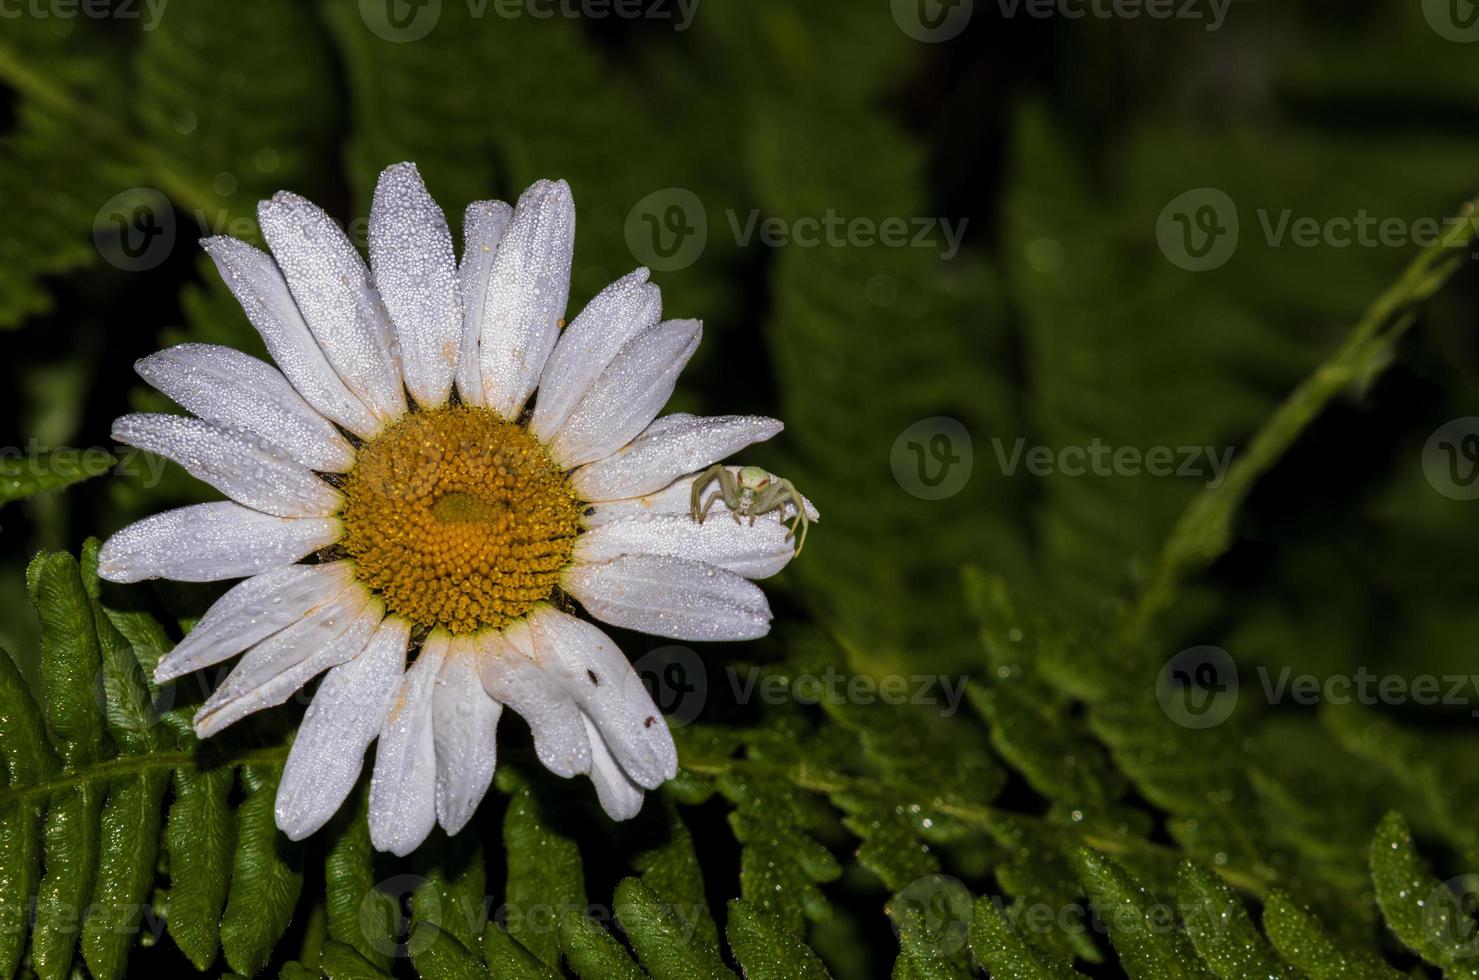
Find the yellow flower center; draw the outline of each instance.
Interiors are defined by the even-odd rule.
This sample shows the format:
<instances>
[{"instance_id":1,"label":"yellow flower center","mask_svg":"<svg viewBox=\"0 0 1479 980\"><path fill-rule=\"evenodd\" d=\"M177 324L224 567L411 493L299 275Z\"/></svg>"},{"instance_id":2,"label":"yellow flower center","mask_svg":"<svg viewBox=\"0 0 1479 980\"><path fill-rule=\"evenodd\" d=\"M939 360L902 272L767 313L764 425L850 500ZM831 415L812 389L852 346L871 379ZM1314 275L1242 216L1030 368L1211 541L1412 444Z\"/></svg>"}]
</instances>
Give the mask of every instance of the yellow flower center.
<instances>
[{"instance_id":1,"label":"yellow flower center","mask_svg":"<svg viewBox=\"0 0 1479 980\"><path fill-rule=\"evenodd\" d=\"M552 593L561 570L568 564L580 522L580 506L567 479L534 435L485 408L459 406L409 414L361 447L344 485L344 547L357 565L359 579L380 594L389 611L423 627L441 627L456 635L515 621Z\"/></svg>"}]
</instances>

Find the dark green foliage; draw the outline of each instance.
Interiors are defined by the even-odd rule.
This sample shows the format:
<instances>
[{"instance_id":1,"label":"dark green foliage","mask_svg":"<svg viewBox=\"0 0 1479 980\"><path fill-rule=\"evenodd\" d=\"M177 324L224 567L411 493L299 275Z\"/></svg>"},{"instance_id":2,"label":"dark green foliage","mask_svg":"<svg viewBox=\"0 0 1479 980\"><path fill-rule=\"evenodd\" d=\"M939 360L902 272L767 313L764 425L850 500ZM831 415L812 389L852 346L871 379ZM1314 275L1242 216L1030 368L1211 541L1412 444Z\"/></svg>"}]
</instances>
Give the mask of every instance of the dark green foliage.
<instances>
[{"instance_id":1,"label":"dark green foliage","mask_svg":"<svg viewBox=\"0 0 1479 980\"><path fill-rule=\"evenodd\" d=\"M1014 929L1000 909L988 899L977 900L971 923L970 934L971 949L977 962L993 976L1008 980L1065 980L1080 975L1064 962L1034 948Z\"/></svg>"},{"instance_id":2,"label":"dark green foliage","mask_svg":"<svg viewBox=\"0 0 1479 980\"><path fill-rule=\"evenodd\" d=\"M1476 952L1474 910L1465 899L1474 889L1474 880L1443 882L1434 877L1417 851L1411 833L1400 814L1392 813L1382 820L1371 843L1371 869L1377 899L1390 929L1404 944L1452 977L1479 977L1479 962L1473 961Z\"/></svg>"},{"instance_id":3,"label":"dark green foliage","mask_svg":"<svg viewBox=\"0 0 1479 980\"><path fill-rule=\"evenodd\" d=\"M1214 874L1194 864L1182 864L1178 893L1182 904L1181 911L1196 950L1214 973L1220 978L1267 977L1271 980L1293 980L1302 974L1282 961L1252 923L1235 892Z\"/></svg>"},{"instance_id":4,"label":"dark green foliage","mask_svg":"<svg viewBox=\"0 0 1479 980\"><path fill-rule=\"evenodd\" d=\"M0 506L39 494L63 489L73 484L105 473L117 461L110 455L60 454L54 452L23 459L0 459Z\"/></svg>"},{"instance_id":5,"label":"dark green foliage","mask_svg":"<svg viewBox=\"0 0 1479 980\"><path fill-rule=\"evenodd\" d=\"M375 33L369 0L173 1L155 26L60 15L7 17L0 47L1 302L8 440L55 449L1 454L0 665L0 976L235 975L723 980L871 976L1059 980L1080 976L1393 980L1423 970L1479 976L1471 898L1479 889L1479 789L1472 703L1302 702L1269 693L1280 677L1469 675L1478 622L1474 503L1438 495L1423 470L1424 443L1440 424L1477 413L1471 219L1445 225L1445 243L1303 247L1265 229L1291 217L1471 218L1479 95L1471 48L1442 38L1428 3L1236 4L1219 33L1184 24L1002 17L980 0L968 35L947 45L919 45L895 20L909 4L702 0L691 26L503 15L490 3L440 0L435 30L409 43ZM537 177L567 177L580 209L571 309L640 262L638 201L680 187L701 202L709 236L693 263L655 273L667 315L704 317L706 336L672 409L776 414L787 432L744 456L793 480L823 511L802 558L766 587L778 616L774 636L754 646L704 648L707 688L698 721L676 729L682 772L625 827L594 813L587 783L550 779L506 721L496 788L468 831L396 861L370 848L363 784L326 831L295 845L274 829L273 797L300 706L267 711L202 744L189 725L209 678L157 687L152 669L218 593L210 587L100 583L94 534L212 492L172 466L154 486L129 456L107 450L107 420L128 410L174 410L130 376L132 358L183 341L264 349L195 239L223 232L256 241L255 202L284 187L322 202L360 244L377 172L398 160L416 160L456 231L468 201L511 197ZM1008 471L1017 441L1025 447L1204 447L1234 455L1221 479ZM801 222L827 214L878 221L939 215L960 223L962 248L768 245L740 239L748 221ZM1156 223L1169 200L1199 186L1225 191L1242 218L1237 252L1220 268L1189 273L1157 246ZM1237 708L1215 727L1184 726L1157 696L1173 653L1204 644L1226 649L1240 680ZM911 492L906 429L934 416L956 420L973 438L973 474L958 493L933 501ZM116 261L117 220L142 202L176 241L141 266ZM782 697L743 695L727 670L742 656ZM904 704L857 694L847 683L901 680ZM830 676L848 682L802 698L805 683ZM658 642L622 637L634 660Z\"/></svg>"},{"instance_id":6,"label":"dark green foliage","mask_svg":"<svg viewBox=\"0 0 1479 980\"><path fill-rule=\"evenodd\" d=\"M1129 976L1146 980L1200 980L1209 976L1208 970L1198 960L1186 936L1180 932L1173 907L1104 855L1083 847L1073 856L1077 871L1097 916L1105 924L1109 938Z\"/></svg>"},{"instance_id":7,"label":"dark green foliage","mask_svg":"<svg viewBox=\"0 0 1479 980\"><path fill-rule=\"evenodd\" d=\"M1402 975L1370 954L1343 948L1333 940L1313 915L1296 907L1287 895L1281 892L1275 892L1270 895L1264 911L1263 924L1270 940L1282 956L1313 980L1334 980L1347 977L1363 980L1395 980Z\"/></svg>"}]
</instances>

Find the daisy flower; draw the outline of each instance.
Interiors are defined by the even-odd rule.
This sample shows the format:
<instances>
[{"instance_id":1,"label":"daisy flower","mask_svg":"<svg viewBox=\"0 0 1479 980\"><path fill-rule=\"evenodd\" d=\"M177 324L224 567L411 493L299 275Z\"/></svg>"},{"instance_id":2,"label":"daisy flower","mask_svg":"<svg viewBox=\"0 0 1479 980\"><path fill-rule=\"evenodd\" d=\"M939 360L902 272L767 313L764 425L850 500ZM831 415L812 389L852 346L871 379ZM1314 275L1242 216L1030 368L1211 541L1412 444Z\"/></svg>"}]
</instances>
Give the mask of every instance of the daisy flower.
<instances>
[{"instance_id":1,"label":"daisy flower","mask_svg":"<svg viewBox=\"0 0 1479 980\"><path fill-rule=\"evenodd\" d=\"M240 579L157 666L160 683L243 654L193 719L203 738L258 710L279 704L324 673L291 746L275 804L277 826L297 840L325 825L358 780L365 749L377 739L368 820L375 847L403 855L415 849L438 823L450 834L466 826L494 776L497 722L506 706L527 721L540 763L563 777L588 775L603 809L618 821L638 813L644 793L676 775L676 751L667 725L629 662L605 632L574 611L619 627L686 641L742 640L765 635L772 614L755 580L777 573L795 553L794 528L817 514L799 494L773 492L783 481L750 468L700 471L783 428L769 417L658 415L701 337L698 320L661 320L660 292L641 268L604 289L565 326L576 213L565 181L539 181L511 206L490 200L467 207L460 263L445 218L411 163L380 174L369 223L369 265L324 210L286 191L259 205L259 226L272 255L225 236L202 242L278 366L222 346L184 343L139 361L141 377L195 415L135 414L116 420L114 439L173 460L230 499L156 514L118 531L100 550L100 574L117 583L159 578L196 582ZM698 494L717 477L735 520L699 520ZM772 488L756 508L755 480Z\"/></svg>"}]
</instances>

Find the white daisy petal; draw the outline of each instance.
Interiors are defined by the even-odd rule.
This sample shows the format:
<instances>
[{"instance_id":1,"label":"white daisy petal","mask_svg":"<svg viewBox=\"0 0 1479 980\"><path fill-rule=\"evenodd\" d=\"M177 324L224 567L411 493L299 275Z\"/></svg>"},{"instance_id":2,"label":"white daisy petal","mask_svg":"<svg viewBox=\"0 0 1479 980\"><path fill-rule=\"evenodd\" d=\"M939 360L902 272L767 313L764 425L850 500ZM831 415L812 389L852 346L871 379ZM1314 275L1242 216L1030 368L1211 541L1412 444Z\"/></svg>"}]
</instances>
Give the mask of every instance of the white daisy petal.
<instances>
[{"instance_id":1,"label":"white daisy petal","mask_svg":"<svg viewBox=\"0 0 1479 980\"><path fill-rule=\"evenodd\" d=\"M364 439L374 435L382 427L365 403L353 394L334 370L309 329L278 266L268 254L230 237L216 236L201 242L259 334L276 364L306 401L323 415Z\"/></svg>"},{"instance_id":2,"label":"white daisy petal","mask_svg":"<svg viewBox=\"0 0 1479 980\"><path fill-rule=\"evenodd\" d=\"M439 823L448 834L456 834L468 823L491 784L496 764L496 728L503 706L487 694L480 681L478 655L475 641L470 638L452 638L433 695L433 729L436 754L436 810Z\"/></svg>"},{"instance_id":3,"label":"white daisy petal","mask_svg":"<svg viewBox=\"0 0 1479 980\"><path fill-rule=\"evenodd\" d=\"M332 367L347 386L383 423L405 414L407 404L389 319L362 257L332 218L320 208L300 196L281 191L270 200L259 203L258 218L262 233L286 279L301 314Z\"/></svg>"},{"instance_id":4,"label":"white daisy petal","mask_svg":"<svg viewBox=\"0 0 1479 980\"><path fill-rule=\"evenodd\" d=\"M548 442L623 346L635 336L657 324L661 317L661 296L659 288L648 282L649 269L640 268L608 286L593 298L562 334L543 371L530 429L541 441Z\"/></svg>"},{"instance_id":5,"label":"white daisy petal","mask_svg":"<svg viewBox=\"0 0 1479 980\"><path fill-rule=\"evenodd\" d=\"M409 625L395 616L384 619L364 650L356 657L331 669L316 691L291 746L275 802L276 824L292 840L301 840L325 825L352 791L361 771L365 748L376 738L401 682L409 636Z\"/></svg>"},{"instance_id":6,"label":"white daisy petal","mask_svg":"<svg viewBox=\"0 0 1479 980\"><path fill-rule=\"evenodd\" d=\"M560 428L549 445L552 456L567 468L604 458L626 445L647 427L670 398L681 371L698 346L703 331L698 320L669 320L641 333L622 348Z\"/></svg>"},{"instance_id":7,"label":"white daisy petal","mask_svg":"<svg viewBox=\"0 0 1479 980\"><path fill-rule=\"evenodd\" d=\"M99 575L112 582L134 582L152 578L166 578L190 582L218 581L252 576L272 568L290 564L339 540L342 529L338 518L280 518L228 502L216 502L178 508L145 518L118 531L100 548Z\"/></svg>"},{"instance_id":8,"label":"white daisy petal","mask_svg":"<svg viewBox=\"0 0 1479 980\"><path fill-rule=\"evenodd\" d=\"M321 672L351 659L363 651L384 615L383 607L362 588L353 586L305 618L249 649L227 677L195 714L192 722L198 736L205 739L255 711L282 703Z\"/></svg>"},{"instance_id":9,"label":"white daisy petal","mask_svg":"<svg viewBox=\"0 0 1479 980\"><path fill-rule=\"evenodd\" d=\"M445 405L452 386L462 334L462 304L452 238L444 214L428 192L414 163L401 163L381 172L372 203L369 226L369 251L375 286L389 313L398 344L406 387L421 407L428 409Z\"/></svg>"},{"instance_id":10,"label":"white daisy petal","mask_svg":"<svg viewBox=\"0 0 1479 980\"><path fill-rule=\"evenodd\" d=\"M342 593L352 581L352 566L346 561L319 565L290 565L273 569L239 583L218 599L180 643L159 661L155 671L155 682L163 683L231 657L310 615Z\"/></svg>"},{"instance_id":11,"label":"white daisy petal","mask_svg":"<svg viewBox=\"0 0 1479 980\"><path fill-rule=\"evenodd\" d=\"M490 696L518 713L529 726L533 735L537 757L548 770L564 778L589 771L591 763L591 748L581 720L582 714L572 697L551 675L541 669L527 653L514 643L507 634L522 630L524 643L528 644L527 626L520 622L504 630L504 635L491 633L478 637L480 673L484 688Z\"/></svg>"},{"instance_id":12,"label":"white daisy petal","mask_svg":"<svg viewBox=\"0 0 1479 980\"><path fill-rule=\"evenodd\" d=\"M677 755L670 731L635 670L613 641L593 625L547 605L530 614L527 621L534 642L535 662L575 699L581 710L599 728L600 736L625 771L638 785L653 789L676 774Z\"/></svg>"},{"instance_id":13,"label":"white daisy petal","mask_svg":"<svg viewBox=\"0 0 1479 980\"><path fill-rule=\"evenodd\" d=\"M178 463L191 474L241 504L282 518L326 517L337 512L345 501L342 494L308 469L268 446L260 436L238 428L228 429L202 420L179 415L133 414L120 417L113 424L112 437L119 442L159 455Z\"/></svg>"},{"instance_id":14,"label":"white daisy petal","mask_svg":"<svg viewBox=\"0 0 1479 980\"><path fill-rule=\"evenodd\" d=\"M463 311L462 337L456 373L456 382L459 396L465 404L482 405L484 397L480 358L480 337L489 278L497 248L513 215L513 208L503 201L478 201L467 206L463 218L464 247L459 273Z\"/></svg>"},{"instance_id":15,"label":"white daisy petal","mask_svg":"<svg viewBox=\"0 0 1479 980\"><path fill-rule=\"evenodd\" d=\"M610 523L638 518L691 516L692 485L698 474L688 473L661 490L643 496L596 502L582 521L589 530ZM756 516L757 524L762 521L790 522L796 515L795 505L787 500L781 507ZM808 518L815 523L820 520L817 509L803 495L802 501ZM706 486L703 495L705 499L718 488L716 483ZM741 468L737 465L725 467L731 474L737 476ZM710 511L710 516L719 514L720 503L716 501ZM776 474L768 473L770 480L780 479Z\"/></svg>"},{"instance_id":16,"label":"white daisy petal","mask_svg":"<svg viewBox=\"0 0 1479 980\"><path fill-rule=\"evenodd\" d=\"M582 467L572 475L572 484L583 500L598 501L635 497L661 489L685 473L693 473L750 445L770 439L784 428L778 420L755 416L726 416L704 417L683 413L675 413L655 420L635 439L609 456Z\"/></svg>"},{"instance_id":17,"label":"white daisy petal","mask_svg":"<svg viewBox=\"0 0 1479 980\"><path fill-rule=\"evenodd\" d=\"M485 404L508 419L516 419L535 387L558 334L567 303L576 216L569 186L563 180L536 182L521 196L494 255L485 296L480 331L480 361Z\"/></svg>"},{"instance_id":18,"label":"white daisy petal","mask_svg":"<svg viewBox=\"0 0 1479 980\"><path fill-rule=\"evenodd\" d=\"M762 590L736 573L680 558L631 555L600 563L572 565L563 575L560 583L592 616L613 625L665 637L694 641L742 640L761 637L769 631L770 610Z\"/></svg>"},{"instance_id":19,"label":"white daisy petal","mask_svg":"<svg viewBox=\"0 0 1479 980\"><path fill-rule=\"evenodd\" d=\"M428 637L416 659L405 674L390 711L381 728L370 789L368 821L372 843L379 850L405 857L424 841L436 824L436 757L433 726L435 685L448 645L446 633L435 632Z\"/></svg>"},{"instance_id":20,"label":"white daisy petal","mask_svg":"<svg viewBox=\"0 0 1479 980\"><path fill-rule=\"evenodd\" d=\"M642 788L630 778L618 763L601 737L594 722L583 716L592 749L592 765L589 775L596 790L598 800L608 816L615 820L621 821L633 818L640 812L644 794Z\"/></svg>"},{"instance_id":21,"label":"white daisy petal","mask_svg":"<svg viewBox=\"0 0 1479 980\"><path fill-rule=\"evenodd\" d=\"M766 578L779 572L794 555L796 542L790 538L788 528L777 521L757 518L752 526L747 518L741 521L720 504L701 525L686 513L680 516L642 516L606 523L588 530L577 538L573 555L577 562L599 562L631 554L664 555L688 559L728 570L750 579Z\"/></svg>"},{"instance_id":22,"label":"white daisy petal","mask_svg":"<svg viewBox=\"0 0 1479 980\"><path fill-rule=\"evenodd\" d=\"M193 343L177 345L139 360L134 367L144 380L198 417L228 428L233 427L254 433L295 460L316 471L346 473L354 462L354 448L326 418L308 404L279 370L253 357L226 346Z\"/></svg>"}]
</instances>

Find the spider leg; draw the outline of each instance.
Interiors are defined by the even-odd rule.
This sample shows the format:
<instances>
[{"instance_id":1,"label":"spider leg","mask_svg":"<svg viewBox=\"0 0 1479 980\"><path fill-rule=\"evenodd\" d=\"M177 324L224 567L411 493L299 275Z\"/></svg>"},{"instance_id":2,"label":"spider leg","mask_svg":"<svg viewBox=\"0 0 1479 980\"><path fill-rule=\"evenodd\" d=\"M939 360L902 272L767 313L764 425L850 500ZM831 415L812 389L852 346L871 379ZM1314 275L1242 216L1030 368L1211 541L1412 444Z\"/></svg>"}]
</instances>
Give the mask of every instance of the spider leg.
<instances>
[{"instance_id":1,"label":"spider leg","mask_svg":"<svg viewBox=\"0 0 1479 980\"><path fill-rule=\"evenodd\" d=\"M714 482L714 477L719 477L719 487L723 489L723 478L728 474L722 464L716 463L703 472L694 477L694 491L689 499L689 511L698 523L704 523L704 514L708 514L708 508L715 502L713 497L708 498L708 503L702 507L698 506L698 501L703 500L704 494L704 488ZM713 492L722 496L722 489Z\"/></svg>"},{"instance_id":2,"label":"spider leg","mask_svg":"<svg viewBox=\"0 0 1479 980\"><path fill-rule=\"evenodd\" d=\"M800 533L797 544L795 553L798 557L804 547L809 524L809 520L798 500L797 505L798 512L792 523L789 536L796 537L796 527L800 525Z\"/></svg>"},{"instance_id":3,"label":"spider leg","mask_svg":"<svg viewBox=\"0 0 1479 980\"><path fill-rule=\"evenodd\" d=\"M698 513L697 518L698 522L702 524L709 509L716 500L722 499L723 495L722 490L715 490L709 496Z\"/></svg>"},{"instance_id":4,"label":"spider leg","mask_svg":"<svg viewBox=\"0 0 1479 980\"><path fill-rule=\"evenodd\" d=\"M750 523L752 527L756 517L761 514L766 513L780 506L780 501L784 494L783 481L769 483L758 495L753 502L750 512Z\"/></svg>"},{"instance_id":5,"label":"spider leg","mask_svg":"<svg viewBox=\"0 0 1479 980\"><path fill-rule=\"evenodd\" d=\"M737 479L724 464L715 464L710 471L716 473L719 483L719 490L715 492L722 500L733 516L734 509L742 505L742 490ZM705 513L714 499L712 495L704 506Z\"/></svg>"},{"instance_id":6,"label":"spider leg","mask_svg":"<svg viewBox=\"0 0 1479 980\"><path fill-rule=\"evenodd\" d=\"M778 496L785 497L784 501L778 502L776 506L783 507L786 502L795 507L796 512L790 524L787 539L797 539L797 544L795 554L799 555L804 545L809 522L805 509L804 499L789 480L781 480ZM799 537L797 532L799 527Z\"/></svg>"},{"instance_id":7,"label":"spider leg","mask_svg":"<svg viewBox=\"0 0 1479 980\"><path fill-rule=\"evenodd\" d=\"M722 465L715 464L701 473L693 480L691 495L691 517L701 524L707 511L707 505L700 507L703 490L720 474L724 472ZM714 498L710 497L710 504Z\"/></svg>"}]
</instances>

